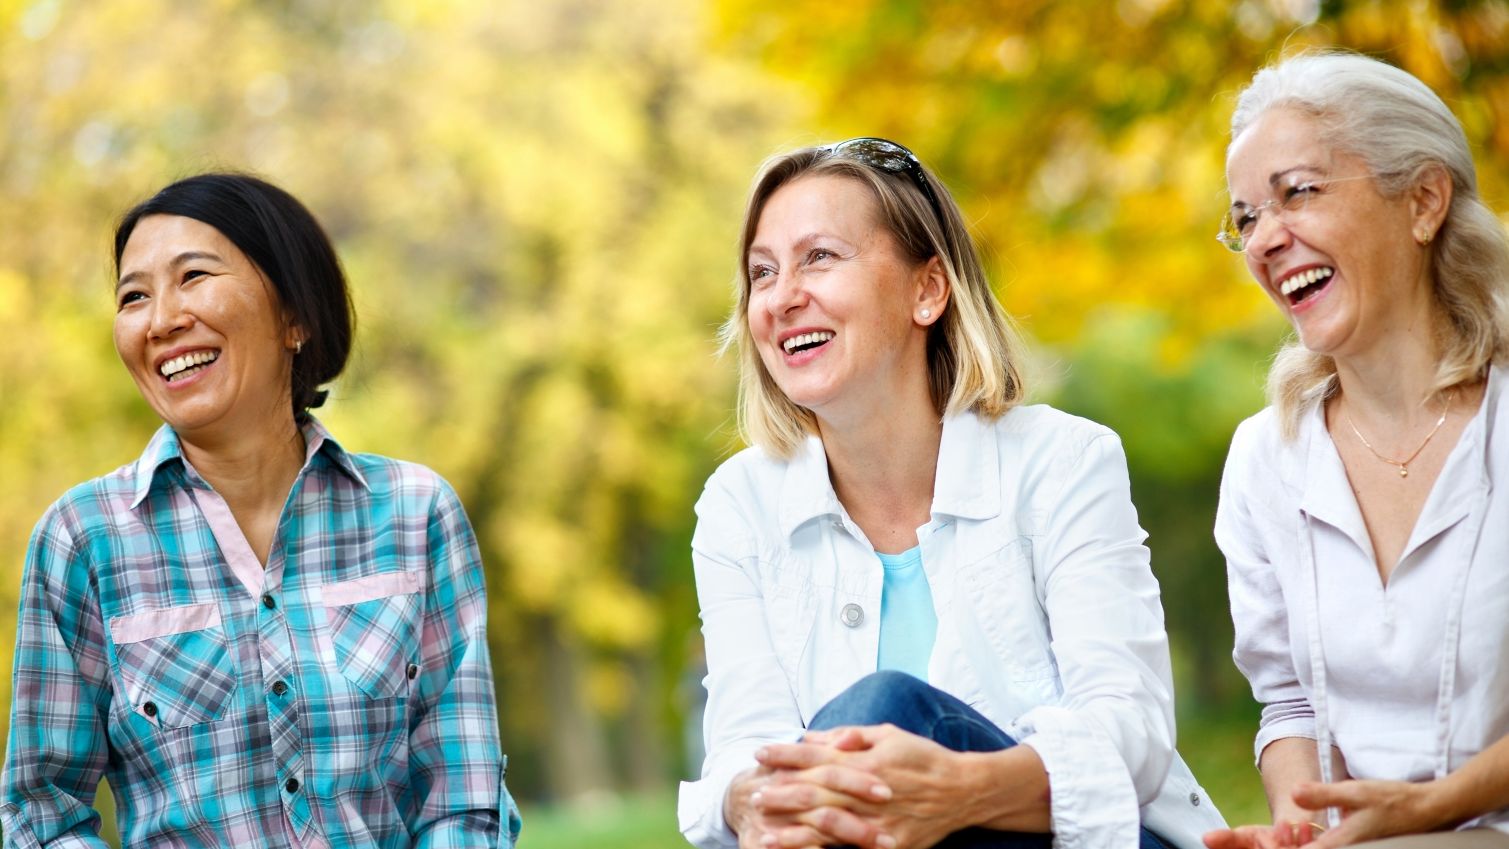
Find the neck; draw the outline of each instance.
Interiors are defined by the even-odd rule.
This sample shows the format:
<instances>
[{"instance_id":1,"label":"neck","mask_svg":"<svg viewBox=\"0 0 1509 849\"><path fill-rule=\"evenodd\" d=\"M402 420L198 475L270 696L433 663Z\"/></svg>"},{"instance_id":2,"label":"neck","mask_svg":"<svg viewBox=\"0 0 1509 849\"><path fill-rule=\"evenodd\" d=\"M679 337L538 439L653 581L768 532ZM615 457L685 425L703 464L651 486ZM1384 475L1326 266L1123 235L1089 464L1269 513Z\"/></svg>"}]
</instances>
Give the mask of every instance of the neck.
<instances>
[{"instance_id":1,"label":"neck","mask_svg":"<svg viewBox=\"0 0 1509 849\"><path fill-rule=\"evenodd\" d=\"M234 511L242 507L269 507L279 510L305 460L305 441L287 406L274 425L247 429L234 433L179 433L186 460L224 498Z\"/></svg>"},{"instance_id":2,"label":"neck","mask_svg":"<svg viewBox=\"0 0 1509 849\"><path fill-rule=\"evenodd\" d=\"M928 515L930 511L943 423L924 392L910 404L898 406L893 404L860 422L840 429L819 418L819 428L835 493L852 514L877 512L902 518Z\"/></svg>"},{"instance_id":3,"label":"neck","mask_svg":"<svg viewBox=\"0 0 1509 849\"><path fill-rule=\"evenodd\" d=\"M1440 416L1439 404L1434 402L1434 389L1439 356L1432 337L1427 333L1410 333L1376 346L1368 354L1336 359L1337 377L1348 413L1354 418L1387 425L1407 427Z\"/></svg>"}]
</instances>

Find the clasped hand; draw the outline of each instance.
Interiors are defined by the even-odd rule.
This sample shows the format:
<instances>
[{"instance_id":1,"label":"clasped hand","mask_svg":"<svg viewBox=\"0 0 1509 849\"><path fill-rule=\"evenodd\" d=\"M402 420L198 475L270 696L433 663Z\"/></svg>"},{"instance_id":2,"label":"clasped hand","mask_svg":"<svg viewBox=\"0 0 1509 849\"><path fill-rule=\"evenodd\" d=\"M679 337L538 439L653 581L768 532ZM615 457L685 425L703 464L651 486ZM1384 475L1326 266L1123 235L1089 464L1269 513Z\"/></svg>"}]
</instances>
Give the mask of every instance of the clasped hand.
<instances>
[{"instance_id":1,"label":"clasped hand","mask_svg":"<svg viewBox=\"0 0 1509 849\"><path fill-rule=\"evenodd\" d=\"M958 819L962 808L955 753L933 742L888 724L809 732L800 743L767 745L755 755L760 765L748 779L759 783L750 796L751 816L740 831L740 849L804 849L836 844L854 845L866 849L926 849L964 825Z\"/></svg>"}]
</instances>

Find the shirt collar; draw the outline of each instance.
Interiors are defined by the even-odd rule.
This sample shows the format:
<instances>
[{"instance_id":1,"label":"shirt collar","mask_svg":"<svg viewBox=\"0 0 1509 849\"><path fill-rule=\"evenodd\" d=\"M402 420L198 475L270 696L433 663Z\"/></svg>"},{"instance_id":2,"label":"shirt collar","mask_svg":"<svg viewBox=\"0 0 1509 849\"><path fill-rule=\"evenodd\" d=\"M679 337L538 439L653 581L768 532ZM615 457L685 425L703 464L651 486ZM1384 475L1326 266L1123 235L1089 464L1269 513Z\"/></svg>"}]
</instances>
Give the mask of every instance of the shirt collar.
<instances>
[{"instance_id":1,"label":"shirt collar","mask_svg":"<svg viewBox=\"0 0 1509 849\"><path fill-rule=\"evenodd\" d=\"M1407 556L1421 541L1426 540L1463 518L1474 502L1473 492L1490 490L1486 452L1487 434L1492 432L1494 415L1507 378L1503 369L1490 365L1484 397L1478 411L1462 432L1417 518L1416 528L1400 557ZM1324 401L1314 404L1301 421L1301 438L1307 442L1301 510L1307 515L1325 522L1346 532L1364 551L1371 551L1370 537L1335 445L1326 431Z\"/></svg>"},{"instance_id":2,"label":"shirt collar","mask_svg":"<svg viewBox=\"0 0 1509 849\"><path fill-rule=\"evenodd\" d=\"M164 424L157 430L135 465L135 486L130 506L134 509L143 501L164 473L164 468L174 461L187 465L179 438L169 425ZM334 465L364 488L370 488L367 481L348 452L336 441L316 418L310 415L301 428L306 444L305 470L309 467L315 456L322 451Z\"/></svg>"},{"instance_id":3,"label":"shirt collar","mask_svg":"<svg viewBox=\"0 0 1509 849\"><path fill-rule=\"evenodd\" d=\"M981 421L973 412L944 418L935 482L932 514L978 520L999 515L1001 502L999 444L993 424ZM811 434L803 442L787 465L780 495L779 522L782 533L788 537L804 524L814 518L843 515L844 511L833 489L821 438Z\"/></svg>"}]
</instances>

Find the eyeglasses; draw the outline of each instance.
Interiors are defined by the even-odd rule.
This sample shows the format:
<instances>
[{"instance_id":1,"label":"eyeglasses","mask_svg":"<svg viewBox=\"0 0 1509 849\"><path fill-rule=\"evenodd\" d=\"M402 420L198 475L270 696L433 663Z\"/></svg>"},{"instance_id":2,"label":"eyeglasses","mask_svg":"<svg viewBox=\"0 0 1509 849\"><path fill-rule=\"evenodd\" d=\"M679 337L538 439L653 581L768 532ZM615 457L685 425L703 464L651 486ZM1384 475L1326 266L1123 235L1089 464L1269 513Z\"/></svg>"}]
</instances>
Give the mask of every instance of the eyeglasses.
<instances>
[{"instance_id":1,"label":"eyeglasses","mask_svg":"<svg viewBox=\"0 0 1509 849\"><path fill-rule=\"evenodd\" d=\"M1311 202L1328 193L1333 184L1364 179L1372 179L1372 175L1314 179L1291 175L1278 186L1274 197L1254 206L1236 202L1222 219L1220 229L1215 238L1234 253L1245 253L1248 242L1256 232L1260 218L1270 211L1283 223L1291 223L1303 215Z\"/></svg>"},{"instance_id":2,"label":"eyeglasses","mask_svg":"<svg viewBox=\"0 0 1509 849\"><path fill-rule=\"evenodd\" d=\"M888 174L907 174L921 191L929 202L941 227L945 221L940 202L929 182L919 159L912 151L897 143L877 137L859 137L827 146L823 149L833 155L842 156L855 160Z\"/></svg>"}]
</instances>

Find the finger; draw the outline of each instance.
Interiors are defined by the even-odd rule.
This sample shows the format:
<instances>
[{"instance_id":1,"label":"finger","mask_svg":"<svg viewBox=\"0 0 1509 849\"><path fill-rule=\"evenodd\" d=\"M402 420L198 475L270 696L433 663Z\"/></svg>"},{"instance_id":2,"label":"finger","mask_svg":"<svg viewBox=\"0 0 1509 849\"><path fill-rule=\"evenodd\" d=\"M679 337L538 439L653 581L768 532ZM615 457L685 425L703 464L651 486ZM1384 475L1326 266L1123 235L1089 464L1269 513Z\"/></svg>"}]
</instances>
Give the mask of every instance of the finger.
<instances>
[{"instance_id":1,"label":"finger","mask_svg":"<svg viewBox=\"0 0 1509 849\"><path fill-rule=\"evenodd\" d=\"M811 847L821 847L830 839L805 824L767 831L760 839L761 849L807 849Z\"/></svg>"},{"instance_id":2,"label":"finger","mask_svg":"<svg viewBox=\"0 0 1509 849\"><path fill-rule=\"evenodd\" d=\"M1330 784L1311 782L1304 782L1294 787L1291 796L1297 805L1313 810L1320 810L1329 807L1341 807L1351 809L1365 807L1374 802L1374 787L1372 782L1343 781Z\"/></svg>"},{"instance_id":3,"label":"finger","mask_svg":"<svg viewBox=\"0 0 1509 849\"><path fill-rule=\"evenodd\" d=\"M845 809L834 807L820 807L797 815L796 819L830 838L825 843L849 844L866 849L894 849L895 841L873 823ZM784 847L790 844L779 844Z\"/></svg>"},{"instance_id":4,"label":"finger","mask_svg":"<svg viewBox=\"0 0 1509 849\"><path fill-rule=\"evenodd\" d=\"M787 743L785 744L769 744L756 751L755 756L757 762L762 765L774 769L799 770L813 767L836 760L835 752L827 746L803 743Z\"/></svg>"},{"instance_id":5,"label":"finger","mask_svg":"<svg viewBox=\"0 0 1509 849\"><path fill-rule=\"evenodd\" d=\"M873 745L865 735L862 727L842 728L839 734L833 736L829 741L829 745L836 749L844 751L858 751L868 748Z\"/></svg>"},{"instance_id":6,"label":"finger","mask_svg":"<svg viewBox=\"0 0 1509 849\"><path fill-rule=\"evenodd\" d=\"M779 773L771 779L767 786L812 785L866 802L881 803L888 801L893 795L892 790L886 782L872 773L841 764L830 764L799 771L787 771Z\"/></svg>"},{"instance_id":7,"label":"finger","mask_svg":"<svg viewBox=\"0 0 1509 849\"><path fill-rule=\"evenodd\" d=\"M823 806L838 807L869 813L871 808L862 800L806 782L794 782L785 784L767 786L751 797L751 803L757 811L768 816L795 815Z\"/></svg>"},{"instance_id":8,"label":"finger","mask_svg":"<svg viewBox=\"0 0 1509 849\"><path fill-rule=\"evenodd\" d=\"M1230 829L1222 829L1204 833L1202 840L1208 849L1243 849L1244 845L1235 831Z\"/></svg>"}]
</instances>

